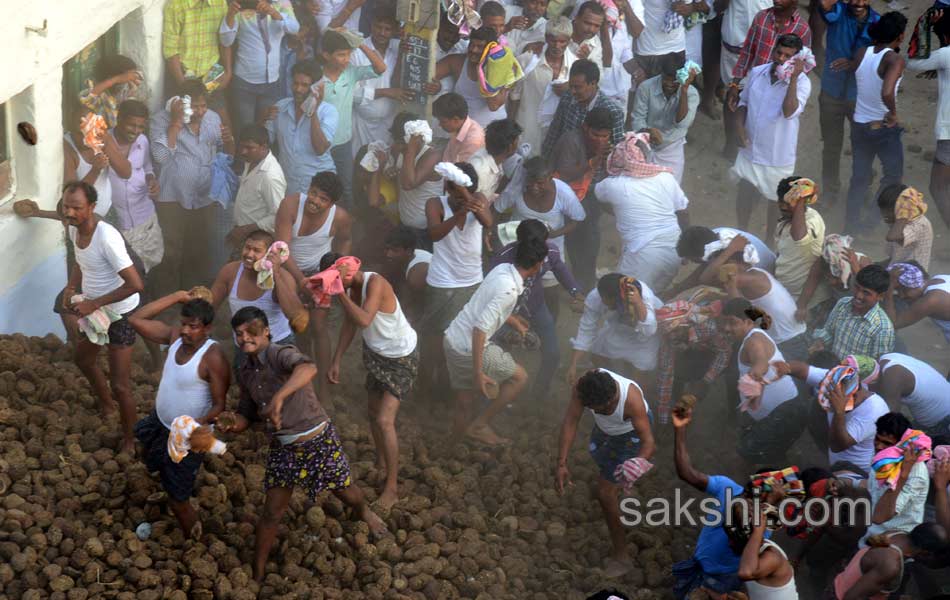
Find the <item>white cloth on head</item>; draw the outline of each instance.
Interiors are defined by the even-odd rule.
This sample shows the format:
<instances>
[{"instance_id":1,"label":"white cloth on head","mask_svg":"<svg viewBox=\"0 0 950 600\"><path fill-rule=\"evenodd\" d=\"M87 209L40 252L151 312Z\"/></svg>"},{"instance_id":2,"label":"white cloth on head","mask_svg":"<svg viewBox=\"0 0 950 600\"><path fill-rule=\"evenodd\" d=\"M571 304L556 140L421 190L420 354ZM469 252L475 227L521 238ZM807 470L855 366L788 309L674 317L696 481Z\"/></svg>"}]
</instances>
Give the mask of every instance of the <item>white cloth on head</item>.
<instances>
[{"instance_id":1,"label":"white cloth on head","mask_svg":"<svg viewBox=\"0 0 950 600\"><path fill-rule=\"evenodd\" d=\"M719 239L706 244L704 248L703 260L707 262L712 260L714 254L726 249L734 238L742 233L737 230L723 228L717 232ZM752 243L746 243L742 251L743 262L750 265L758 265L760 258L757 249Z\"/></svg>"},{"instance_id":2,"label":"white cloth on head","mask_svg":"<svg viewBox=\"0 0 950 600\"><path fill-rule=\"evenodd\" d=\"M584 310L578 325L577 335L571 339L572 347L576 350L587 352L615 360L621 360L631 364L638 370L651 371L656 369L660 338L657 332L656 309L663 305L646 283L641 282L642 297L647 310L647 315L644 321L631 323L629 318L617 311L609 308L604 302L596 288L585 297Z\"/></svg>"},{"instance_id":3,"label":"white cloth on head","mask_svg":"<svg viewBox=\"0 0 950 600\"><path fill-rule=\"evenodd\" d=\"M407 121L404 126L404 140L407 144L413 136L418 135L423 138L423 145L427 145L431 143L432 139L432 130L428 123L424 120L414 120L412 121Z\"/></svg>"},{"instance_id":4,"label":"white cloth on head","mask_svg":"<svg viewBox=\"0 0 950 600\"><path fill-rule=\"evenodd\" d=\"M359 164L362 168L368 172L373 173L386 165L380 165L380 161L376 155L376 151L383 151L388 153L389 147L385 142L377 140L369 142L365 153Z\"/></svg>"},{"instance_id":5,"label":"white cloth on head","mask_svg":"<svg viewBox=\"0 0 950 600\"><path fill-rule=\"evenodd\" d=\"M811 84L807 75L801 73L797 79L797 96L798 106L791 116L785 117L783 110L783 103L790 83L779 80L773 84L771 78L772 62L751 68L746 83L739 96L739 106L747 108L745 126L749 139L748 146L740 149L739 156L756 165L795 168L800 116L805 109L811 92ZM762 193L769 199L777 198L774 186L771 191Z\"/></svg>"},{"instance_id":6,"label":"white cloth on head","mask_svg":"<svg viewBox=\"0 0 950 600\"><path fill-rule=\"evenodd\" d=\"M433 254L426 280L428 285L437 288L454 288L467 287L480 283L483 279L482 265L483 225L470 211L466 216L462 229L455 227L441 239L433 241ZM449 205L447 195L439 198L442 205L444 221L451 219L454 213Z\"/></svg>"},{"instance_id":7,"label":"white cloth on head","mask_svg":"<svg viewBox=\"0 0 950 600\"><path fill-rule=\"evenodd\" d=\"M472 181L470 177L453 163L445 162L440 162L434 167L435 172L447 180L457 185L467 188L472 185Z\"/></svg>"},{"instance_id":8,"label":"white cloth on head","mask_svg":"<svg viewBox=\"0 0 950 600\"><path fill-rule=\"evenodd\" d=\"M759 260L757 264L752 265L773 273L777 257L773 251L758 237L750 233L726 227L716 227L711 230L718 235L722 235L725 232L734 232L733 235L740 234L748 240L750 244L754 246L759 256Z\"/></svg>"},{"instance_id":9,"label":"white cloth on head","mask_svg":"<svg viewBox=\"0 0 950 600\"><path fill-rule=\"evenodd\" d=\"M134 265L127 251L125 240L117 229L101 220L97 224L87 248L80 248L76 242L78 232L74 226L68 226L69 239L74 243L76 262L82 274L82 286L83 294L87 299L94 300L112 292L125 284L119 272ZM124 299L105 306L121 316L138 307L140 297L137 292Z\"/></svg>"}]
</instances>

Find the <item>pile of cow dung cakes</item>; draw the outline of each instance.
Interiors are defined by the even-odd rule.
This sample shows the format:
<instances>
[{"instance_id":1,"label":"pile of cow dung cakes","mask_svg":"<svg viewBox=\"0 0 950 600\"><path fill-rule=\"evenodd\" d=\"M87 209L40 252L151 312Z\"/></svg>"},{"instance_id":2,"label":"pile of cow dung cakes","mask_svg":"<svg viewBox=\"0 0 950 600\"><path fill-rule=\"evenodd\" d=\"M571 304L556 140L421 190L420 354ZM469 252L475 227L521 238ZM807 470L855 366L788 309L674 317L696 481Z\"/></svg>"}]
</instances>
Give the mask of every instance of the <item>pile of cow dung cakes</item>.
<instances>
[{"instance_id":1,"label":"pile of cow dung cakes","mask_svg":"<svg viewBox=\"0 0 950 600\"><path fill-rule=\"evenodd\" d=\"M405 411L398 421L402 453L400 501L384 518L392 534L373 540L365 523L350 518L349 511L333 494L322 494L315 505L299 490L295 492L261 585L251 580L255 522L263 504L267 434L254 431L230 438L226 454L206 457L193 498L204 526L201 540L185 539L168 511L158 481L136 458L115 453L120 438L117 417L103 418L87 383L72 362L70 349L55 337L0 336L0 598L28 600L106 598L147 600L196 598L431 599L577 599L610 586L638 599L670 598L670 564L687 557L694 531L661 527L629 527L628 538L634 568L620 580L606 580L601 569L609 548L607 531L594 495L595 468L580 443L571 455L574 484L561 496L552 489L557 416L502 415L502 431L518 431L511 448L484 449L451 440L444 431L416 418L427 410ZM375 453L365 420L365 394L355 357L345 369L350 381L328 405L358 482L372 500L380 477L374 466ZM151 412L160 376L143 370L144 353L137 353L132 372L133 393L141 417ZM657 489L667 477L652 473L639 482L635 494L642 502L667 490ZM236 390L232 387L229 406L236 404Z\"/></svg>"}]
</instances>

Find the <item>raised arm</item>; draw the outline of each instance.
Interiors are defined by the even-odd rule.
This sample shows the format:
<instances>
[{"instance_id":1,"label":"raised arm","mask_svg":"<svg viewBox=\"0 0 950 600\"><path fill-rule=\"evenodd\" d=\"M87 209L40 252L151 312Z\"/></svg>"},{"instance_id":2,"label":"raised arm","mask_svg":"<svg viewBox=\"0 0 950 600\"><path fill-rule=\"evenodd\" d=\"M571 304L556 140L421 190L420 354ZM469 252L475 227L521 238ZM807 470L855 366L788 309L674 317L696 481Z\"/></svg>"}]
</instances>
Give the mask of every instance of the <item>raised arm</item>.
<instances>
[{"instance_id":1,"label":"raised arm","mask_svg":"<svg viewBox=\"0 0 950 600\"><path fill-rule=\"evenodd\" d=\"M305 202L306 200L296 194L292 194L284 197L279 206L277 212L275 219L275 240L282 241L289 245L292 239L293 226L299 206L299 202ZM293 253L282 266L294 279L299 285L305 277L304 274L294 260Z\"/></svg>"},{"instance_id":2,"label":"raised arm","mask_svg":"<svg viewBox=\"0 0 950 600\"><path fill-rule=\"evenodd\" d=\"M686 441L686 432L692 416L692 409L688 409L679 415L675 409L672 417L674 426L674 462L677 475L680 479L696 489L703 492L707 490L709 483L709 476L699 471L692 464L688 452Z\"/></svg>"},{"instance_id":3,"label":"raised arm","mask_svg":"<svg viewBox=\"0 0 950 600\"><path fill-rule=\"evenodd\" d=\"M454 213L450 219L443 220L444 215L440 198L430 198L426 204L426 214L428 226L428 233L433 242L439 241L451 232L452 228L464 222L468 211L463 207Z\"/></svg>"},{"instance_id":4,"label":"raised arm","mask_svg":"<svg viewBox=\"0 0 950 600\"><path fill-rule=\"evenodd\" d=\"M177 335L175 328L159 320L153 318L176 304L189 301L192 297L185 291L178 291L151 302L135 311L129 318L129 322L139 335L148 340L158 344L170 344Z\"/></svg>"}]
</instances>

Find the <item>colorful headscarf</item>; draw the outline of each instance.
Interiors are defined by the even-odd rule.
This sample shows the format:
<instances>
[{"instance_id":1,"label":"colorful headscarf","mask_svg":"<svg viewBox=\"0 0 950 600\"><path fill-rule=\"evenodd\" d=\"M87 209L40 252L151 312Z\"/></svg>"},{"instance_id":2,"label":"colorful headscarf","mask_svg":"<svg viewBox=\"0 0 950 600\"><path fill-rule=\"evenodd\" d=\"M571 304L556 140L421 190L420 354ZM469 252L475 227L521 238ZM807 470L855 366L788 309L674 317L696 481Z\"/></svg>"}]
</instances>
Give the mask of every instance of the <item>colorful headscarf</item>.
<instances>
[{"instance_id":1,"label":"colorful headscarf","mask_svg":"<svg viewBox=\"0 0 950 600\"><path fill-rule=\"evenodd\" d=\"M913 187L907 187L898 197L895 206L895 219L911 221L925 214L928 208L924 199L924 195Z\"/></svg>"},{"instance_id":2,"label":"colorful headscarf","mask_svg":"<svg viewBox=\"0 0 950 600\"><path fill-rule=\"evenodd\" d=\"M806 205L811 205L818 201L818 187L814 181L808 178L801 178L794 181L790 184L790 188L783 197L783 200L794 207L800 202L804 201Z\"/></svg>"},{"instance_id":3,"label":"colorful headscarf","mask_svg":"<svg viewBox=\"0 0 950 600\"><path fill-rule=\"evenodd\" d=\"M759 496L774 490L782 490L786 495L799 496L805 496L805 491L804 484L800 478L800 472L798 467L794 465L780 470L754 474L750 476L750 487L753 497Z\"/></svg>"},{"instance_id":4,"label":"colorful headscarf","mask_svg":"<svg viewBox=\"0 0 950 600\"><path fill-rule=\"evenodd\" d=\"M875 474L875 478L879 486L887 486L891 489L895 489L903 461L903 454L908 445L923 450L917 458L917 462L924 462L930 459L932 455L931 451L932 439L921 431L908 429L904 433L897 445L885 449L875 455L872 464L872 469Z\"/></svg>"},{"instance_id":5,"label":"colorful headscarf","mask_svg":"<svg viewBox=\"0 0 950 600\"><path fill-rule=\"evenodd\" d=\"M502 89L510 87L523 78L524 73L519 63L510 49L495 42L489 42L485 48L478 64L479 90L482 97L495 97Z\"/></svg>"},{"instance_id":6,"label":"colorful headscarf","mask_svg":"<svg viewBox=\"0 0 950 600\"><path fill-rule=\"evenodd\" d=\"M907 54L908 58L921 59L929 58L932 50L932 37L934 25L933 15L941 8L934 6L924 12L919 18L914 28L908 47Z\"/></svg>"},{"instance_id":7,"label":"colorful headscarf","mask_svg":"<svg viewBox=\"0 0 950 600\"><path fill-rule=\"evenodd\" d=\"M846 235L830 234L825 236L822 251L822 257L828 265L832 276L837 277L841 282L843 286L847 288L851 275L851 264L844 250L851 248L853 237Z\"/></svg>"},{"instance_id":8,"label":"colorful headscarf","mask_svg":"<svg viewBox=\"0 0 950 600\"><path fill-rule=\"evenodd\" d=\"M311 291L318 307L326 308L331 305L332 296L344 293L345 289L342 281L340 269L344 268L350 274L360 269L361 263L359 258L352 256L344 256L339 259L331 266L325 270L315 274L308 279L307 286Z\"/></svg>"},{"instance_id":9,"label":"colorful headscarf","mask_svg":"<svg viewBox=\"0 0 950 600\"><path fill-rule=\"evenodd\" d=\"M290 256L290 252L288 244L282 241L275 241L268 249L264 257L255 262L254 269L257 273L257 285L260 289L267 290L273 289L275 286L274 272L277 267L287 261Z\"/></svg>"},{"instance_id":10,"label":"colorful headscarf","mask_svg":"<svg viewBox=\"0 0 950 600\"><path fill-rule=\"evenodd\" d=\"M831 368L819 385L818 400L821 407L828 413L833 409L828 395L832 389L840 385L847 400L845 408L846 413L854 409L854 402L856 393L859 389L860 381L857 370L850 366L842 366L844 365Z\"/></svg>"},{"instance_id":11,"label":"colorful headscarf","mask_svg":"<svg viewBox=\"0 0 950 600\"><path fill-rule=\"evenodd\" d=\"M861 387L866 388L877 380L880 374L880 365L876 359L866 355L848 355L842 360L841 365L851 367L857 374Z\"/></svg>"},{"instance_id":12,"label":"colorful headscarf","mask_svg":"<svg viewBox=\"0 0 950 600\"><path fill-rule=\"evenodd\" d=\"M925 284L924 274L920 268L912 264L900 262L894 263L887 267L888 272L896 269L900 269L900 274L898 277L898 283L905 288L916 289L923 287Z\"/></svg>"},{"instance_id":13,"label":"colorful headscarf","mask_svg":"<svg viewBox=\"0 0 950 600\"><path fill-rule=\"evenodd\" d=\"M611 26L615 26L620 19L620 11L616 3L612 0L596 0L605 10L607 22Z\"/></svg>"},{"instance_id":14,"label":"colorful headscarf","mask_svg":"<svg viewBox=\"0 0 950 600\"><path fill-rule=\"evenodd\" d=\"M643 150L638 144L643 144L649 149L650 138L648 134L628 132L620 143L613 149L608 157L606 167L607 173L612 176L622 175L637 178L649 178L663 172L673 173L671 168L648 162Z\"/></svg>"},{"instance_id":15,"label":"colorful headscarf","mask_svg":"<svg viewBox=\"0 0 950 600\"><path fill-rule=\"evenodd\" d=\"M817 66L815 57L810 48L806 46L801 49L798 53L780 65L775 68L776 76L779 80L787 82L791 79L792 72L796 62L804 62L804 68L803 73L807 74Z\"/></svg>"}]
</instances>

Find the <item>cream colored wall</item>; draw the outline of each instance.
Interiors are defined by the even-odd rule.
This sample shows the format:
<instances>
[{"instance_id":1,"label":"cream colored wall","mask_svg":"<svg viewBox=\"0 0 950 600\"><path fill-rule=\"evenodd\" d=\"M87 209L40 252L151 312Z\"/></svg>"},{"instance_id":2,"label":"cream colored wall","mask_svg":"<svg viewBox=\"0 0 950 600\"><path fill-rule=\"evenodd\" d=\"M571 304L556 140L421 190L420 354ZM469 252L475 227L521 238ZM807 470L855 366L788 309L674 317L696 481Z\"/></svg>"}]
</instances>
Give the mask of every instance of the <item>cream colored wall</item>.
<instances>
[{"instance_id":1,"label":"cream colored wall","mask_svg":"<svg viewBox=\"0 0 950 600\"><path fill-rule=\"evenodd\" d=\"M161 103L163 60L161 50L162 9L166 0L36 0L19 4L18 11L6 11L0 25L0 73L0 103L6 103L16 185L14 199L35 199L43 209L54 209L62 182L62 65L118 22L120 51L137 62L145 74L145 90L152 110ZM64 268L55 269L65 251L60 224L47 220L23 220L13 215L11 199L0 203L0 253L4 258L0 272L0 333L21 332L31 334L62 333L58 318L45 307L51 307L55 293L65 285ZM32 148L16 134L16 124L22 121L32 122L38 133L38 144ZM42 34L26 28L42 29L47 22Z\"/></svg>"}]
</instances>

